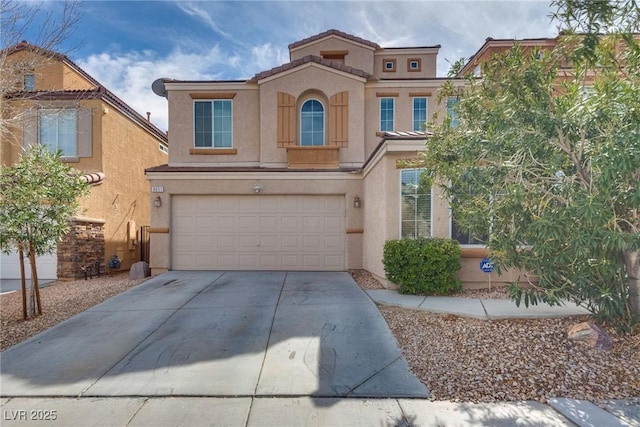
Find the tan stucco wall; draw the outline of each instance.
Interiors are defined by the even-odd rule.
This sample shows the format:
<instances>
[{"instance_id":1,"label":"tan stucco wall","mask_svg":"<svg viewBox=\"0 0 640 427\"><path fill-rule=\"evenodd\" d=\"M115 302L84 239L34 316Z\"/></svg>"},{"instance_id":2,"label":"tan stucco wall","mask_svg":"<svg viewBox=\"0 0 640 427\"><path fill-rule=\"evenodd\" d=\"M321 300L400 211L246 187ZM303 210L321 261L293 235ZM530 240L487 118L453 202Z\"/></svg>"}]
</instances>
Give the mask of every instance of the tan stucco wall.
<instances>
[{"instance_id":1,"label":"tan stucco wall","mask_svg":"<svg viewBox=\"0 0 640 427\"><path fill-rule=\"evenodd\" d=\"M397 81L369 84L365 91L365 121L367 125L365 141L365 151L367 159L379 145L380 139L376 134L380 127L380 100L384 95L393 94L395 113L395 131L409 131L413 129L413 97L429 95L427 102L427 110L428 120L433 119L433 115L437 113L441 119L446 111L446 105L437 101L438 92L442 82L437 80L423 82L403 83Z\"/></svg>"},{"instance_id":2,"label":"tan stucco wall","mask_svg":"<svg viewBox=\"0 0 640 427\"><path fill-rule=\"evenodd\" d=\"M64 160L72 167L84 173L104 172L106 178L102 184L91 187L90 194L80 200L80 215L89 218L104 220L105 252L107 260L116 253L122 261L122 268L127 270L133 262L140 260L140 243L129 245L127 227L130 221L135 222L136 230L143 225L148 225L150 220L149 206L150 188L144 174L145 168L167 163L167 155L159 150L160 140L113 106L99 99L91 100L40 101L18 100L10 102L14 113L6 111L7 103L3 105L3 114L11 115L18 111L31 111L35 113L36 109L52 107L90 109L92 113L91 157ZM36 71L36 89L41 90L71 89L76 90L89 89L93 87L87 79L62 62L55 61L44 64L33 62L42 66ZM12 164L18 161L23 145L22 136L25 123L17 122L10 138L5 137L0 140L1 164ZM25 52L17 52L11 59L24 58ZM36 120L36 115L31 115L31 121Z\"/></svg>"},{"instance_id":3,"label":"tan stucco wall","mask_svg":"<svg viewBox=\"0 0 640 427\"><path fill-rule=\"evenodd\" d=\"M170 232L157 232L151 234L151 259L150 265L154 274L171 269L171 217L172 195L234 195L255 194L250 186L257 181L263 185L260 196L277 195L344 195L346 210L345 215L347 268L362 268L361 235L357 231L363 229L363 208L354 208L353 199L356 195L362 197L362 183L360 179L345 173L291 173L251 175L247 174L241 177L235 176L231 178L225 173L196 173L200 179L192 179L188 173L160 173L148 172L149 186L163 186L164 192L160 194L152 194L151 199L158 195L162 198L162 207L151 209L151 225L153 229Z\"/></svg>"},{"instance_id":4,"label":"tan stucco wall","mask_svg":"<svg viewBox=\"0 0 640 427\"><path fill-rule=\"evenodd\" d=\"M395 166L395 161L402 155L386 155L365 174L363 179L364 207L365 211L364 218L363 251L363 268L381 278L385 277L382 261L383 249L385 241L399 238L399 193L400 189L399 174Z\"/></svg>"},{"instance_id":5,"label":"tan stucco wall","mask_svg":"<svg viewBox=\"0 0 640 427\"><path fill-rule=\"evenodd\" d=\"M257 165L259 158L260 115L259 104L259 95L256 85L246 84L242 89L204 85L199 88L191 90L173 91L169 92L169 124L171 143L169 147L170 165L190 164L206 164L210 165L221 164L229 165L240 164L252 164ZM233 134L232 147L238 150L236 155L190 155L190 150L194 148L194 100L191 96L192 93L236 93L232 100Z\"/></svg>"},{"instance_id":6,"label":"tan stucco wall","mask_svg":"<svg viewBox=\"0 0 640 427\"><path fill-rule=\"evenodd\" d=\"M366 159L362 144L364 137L364 82L360 79L354 78L341 73L337 73L315 65L307 67L302 67L280 77L266 81L260 85L260 110L261 114L260 123L261 161L262 165L287 165L286 148L277 148L277 92L285 92L292 95L297 99L303 100L312 97L324 102L325 110L325 134L328 139L328 130L329 110L328 99L339 92L348 91L349 95L349 146L340 149L340 164L362 165ZM296 137L300 130L296 127ZM296 113L300 114L298 107Z\"/></svg>"},{"instance_id":7,"label":"tan stucco wall","mask_svg":"<svg viewBox=\"0 0 640 427\"><path fill-rule=\"evenodd\" d=\"M368 169L363 176L363 187L364 229L362 250L363 256L363 267L385 282L385 275L382 260L385 241L400 238L400 176L401 170L398 166L398 160L415 158L417 152L396 153L390 152L378 159L372 167ZM480 260L489 254L486 250L478 247L461 245L462 254L461 267L458 276L465 288L481 288L489 286L489 274L482 272L479 267ZM451 218L448 203L438 186L434 185L432 189L432 237L450 238L451 230ZM491 273L491 286L503 286L516 279L521 272L511 270L500 275L496 272Z\"/></svg>"},{"instance_id":8,"label":"tan stucco wall","mask_svg":"<svg viewBox=\"0 0 640 427\"><path fill-rule=\"evenodd\" d=\"M35 78L35 89L40 91L43 90L59 90L72 88L79 90L89 89L94 87L87 79L79 74L66 64L50 57L34 55L28 51L19 51L7 57L7 64L11 64L20 61L24 64L20 67L7 66L4 70L14 70L26 74L34 74ZM22 82L21 76L16 80Z\"/></svg>"},{"instance_id":9,"label":"tan stucco wall","mask_svg":"<svg viewBox=\"0 0 640 427\"><path fill-rule=\"evenodd\" d=\"M373 53L375 49L354 42L333 36L328 37L299 47L290 52L290 57L292 61L308 55L320 56L322 51L347 51L345 58L345 65L364 71L370 74L374 73Z\"/></svg>"},{"instance_id":10,"label":"tan stucco wall","mask_svg":"<svg viewBox=\"0 0 640 427\"><path fill-rule=\"evenodd\" d=\"M101 171L106 175L104 183L91 188L91 194L82 200L82 215L105 220L104 230L105 242L105 252L107 260L116 254L121 260L123 269L129 268L131 264L140 260L140 244L129 244L127 228L130 220L135 222L136 230L150 223L150 189L144 172L146 168L167 162L167 155L158 150L159 140L151 136L144 130L116 110L103 104L103 108L95 108L93 126L94 138L92 159L81 159L77 167L86 172L100 171L96 164L97 160L102 159ZM87 164L86 169L83 162Z\"/></svg>"},{"instance_id":11,"label":"tan stucco wall","mask_svg":"<svg viewBox=\"0 0 640 427\"><path fill-rule=\"evenodd\" d=\"M374 68L376 77L382 79L426 78L435 78L437 74L436 60L437 58L438 48L398 48L396 49L390 48L376 51L374 59ZM420 71L408 71L408 59L419 59L421 64ZM395 71L385 71L383 61L395 59Z\"/></svg>"}]
</instances>

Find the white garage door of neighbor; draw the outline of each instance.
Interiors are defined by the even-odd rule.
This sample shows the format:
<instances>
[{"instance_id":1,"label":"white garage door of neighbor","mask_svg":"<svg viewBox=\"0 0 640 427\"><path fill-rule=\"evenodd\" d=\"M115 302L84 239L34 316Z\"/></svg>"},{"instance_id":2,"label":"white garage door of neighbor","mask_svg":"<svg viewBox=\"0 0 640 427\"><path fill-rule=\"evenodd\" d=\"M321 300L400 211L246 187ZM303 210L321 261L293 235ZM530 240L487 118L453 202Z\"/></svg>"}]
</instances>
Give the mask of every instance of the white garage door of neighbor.
<instances>
[{"instance_id":1,"label":"white garage door of neighbor","mask_svg":"<svg viewBox=\"0 0 640 427\"><path fill-rule=\"evenodd\" d=\"M17 252L12 252L10 255L0 253L0 279L19 279L20 275L19 256ZM36 263L38 274L38 278L42 280L53 280L57 279L57 257L56 253L36 257ZM31 279L31 268L27 257L25 259L25 279Z\"/></svg>"},{"instance_id":2,"label":"white garage door of neighbor","mask_svg":"<svg viewBox=\"0 0 640 427\"><path fill-rule=\"evenodd\" d=\"M345 269L345 215L344 196L231 195L227 196L174 196L172 204L172 270L300 270L313 271L317 270L340 271Z\"/></svg>"}]
</instances>

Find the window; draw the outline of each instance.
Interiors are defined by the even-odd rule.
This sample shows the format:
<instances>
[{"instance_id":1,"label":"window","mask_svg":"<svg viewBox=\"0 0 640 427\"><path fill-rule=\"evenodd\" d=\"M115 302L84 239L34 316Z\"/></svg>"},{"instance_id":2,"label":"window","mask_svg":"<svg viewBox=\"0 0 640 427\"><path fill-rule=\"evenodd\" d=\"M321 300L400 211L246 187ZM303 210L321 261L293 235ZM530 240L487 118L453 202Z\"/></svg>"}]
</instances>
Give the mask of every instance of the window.
<instances>
[{"instance_id":1,"label":"window","mask_svg":"<svg viewBox=\"0 0 640 427\"><path fill-rule=\"evenodd\" d=\"M419 131L424 130L426 121L427 120L428 102L426 97L413 97L413 131Z\"/></svg>"},{"instance_id":2,"label":"window","mask_svg":"<svg viewBox=\"0 0 640 427\"><path fill-rule=\"evenodd\" d=\"M407 61L407 67L409 72L417 72L421 71L421 59L419 58L409 58Z\"/></svg>"},{"instance_id":3,"label":"window","mask_svg":"<svg viewBox=\"0 0 640 427\"><path fill-rule=\"evenodd\" d=\"M194 127L194 144L196 148L228 148L232 147L232 100L212 100L210 101L195 101L194 106L194 116L195 120Z\"/></svg>"},{"instance_id":4,"label":"window","mask_svg":"<svg viewBox=\"0 0 640 427\"><path fill-rule=\"evenodd\" d=\"M23 82L24 90L27 91L34 91L35 89L35 75L33 74L25 74L23 78Z\"/></svg>"},{"instance_id":5,"label":"window","mask_svg":"<svg viewBox=\"0 0 640 427\"><path fill-rule=\"evenodd\" d=\"M382 97L384 98L380 98L380 131L394 131L394 98Z\"/></svg>"},{"instance_id":6,"label":"window","mask_svg":"<svg viewBox=\"0 0 640 427\"><path fill-rule=\"evenodd\" d=\"M300 146L320 146L324 145L324 107L320 102L314 99L306 100L301 108L300 117Z\"/></svg>"},{"instance_id":7,"label":"window","mask_svg":"<svg viewBox=\"0 0 640 427\"><path fill-rule=\"evenodd\" d=\"M47 147L50 152L54 153L61 149L63 157L78 157L78 152L77 147L78 117L77 110L73 109L41 109L39 112L39 134L38 132L39 143Z\"/></svg>"},{"instance_id":8,"label":"window","mask_svg":"<svg viewBox=\"0 0 640 427\"><path fill-rule=\"evenodd\" d=\"M383 59L383 72L395 72L396 70L396 59Z\"/></svg>"},{"instance_id":9,"label":"window","mask_svg":"<svg viewBox=\"0 0 640 427\"><path fill-rule=\"evenodd\" d=\"M401 171L401 226L400 235L402 239L423 238L431 237L431 188L427 186L421 178L423 169L406 169Z\"/></svg>"},{"instance_id":10,"label":"window","mask_svg":"<svg viewBox=\"0 0 640 427\"><path fill-rule=\"evenodd\" d=\"M168 154L168 147L165 145L161 143L159 145L159 150L164 153L167 154Z\"/></svg>"},{"instance_id":11,"label":"window","mask_svg":"<svg viewBox=\"0 0 640 427\"><path fill-rule=\"evenodd\" d=\"M459 126L459 120L457 112L456 107L459 101L459 98L455 96L448 96L446 102L447 102L446 106L448 115L451 119L451 127L455 128Z\"/></svg>"},{"instance_id":12,"label":"window","mask_svg":"<svg viewBox=\"0 0 640 427\"><path fill-rule=\"evenodd\" d=\"M461 245L484 245L488 239L488 235L475 236L459 227L452 214L451 227L451 238L458 241ZM467 182L465 185L467 186L466 190L468 194L472 196L479 193L474 192L474 188L472 182Z\"/></svg>"}]
</instances>

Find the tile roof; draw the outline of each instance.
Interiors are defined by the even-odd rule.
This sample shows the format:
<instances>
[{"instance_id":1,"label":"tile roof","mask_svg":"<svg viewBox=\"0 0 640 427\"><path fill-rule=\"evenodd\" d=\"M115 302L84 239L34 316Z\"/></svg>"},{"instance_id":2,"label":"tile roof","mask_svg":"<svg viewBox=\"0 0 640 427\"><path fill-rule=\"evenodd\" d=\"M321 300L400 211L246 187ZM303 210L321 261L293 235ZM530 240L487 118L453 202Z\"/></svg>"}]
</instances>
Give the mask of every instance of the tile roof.
<instances>
[{"instance_id":1,"label":"tile roof","mask_svg":"<svg viewBox=\"0 0 640 427\"><path fill-rule=\"evenodd\" d=\"M369 80L374 79L373 75L361 70L351 67L313 55L308 55L306 56L266 71L261 72L255 75L250 81L257 81L303 65L309 63L316 63L333 69L351 74Z\"/></svg>"},{"instance_id":2,"label":"tile roof","mask_svg":"<svg viewBox=\"0 0 640 427\"><path fill-rule=\"evenodd\" d=\"M379 132L376 134L385 140L423 140L429 136L434 135L430 132L424 131L394 131L392 132L388 131L383 132Z\"/></svg>"},{"instance_id":3,"label":"tile roof","mask_svg":"<svg viewBox=\"0 0 640 427\"><path fill-rule=\"evenodd\" d=\"M39 97L38 99L78 99L73 96L85 96L79 99L90 99L103 98L109 101L122 112L165 143L168 144L168 139L166 133L154 125L139 113L101 84L94 78L63 54L44 49L24 41L0 51L2 55L7 55L22 51L29 51L44 55L65 63L96 87L90 90L68 90L41 92L29 92L29 98L33 99L32 94ZM12 98L19 95L26 96L27 92L23 91L18 91L11 94Z\"/></svg>"},{"instance_id":4,"label":"tile roof","mask_svg":"<svg viewBox=\"0 0 640 427\"><path fill-rule=\"evenodd\" d=\"M347 33L335 29L331 29L316 35L311 36L302 40L292 43L288 46L290 50L294 49L298 47L329 36L333 35L365 45L371 47L375 49L379 49L381 47L375 43Z\"/></svg>"}]
</instances>

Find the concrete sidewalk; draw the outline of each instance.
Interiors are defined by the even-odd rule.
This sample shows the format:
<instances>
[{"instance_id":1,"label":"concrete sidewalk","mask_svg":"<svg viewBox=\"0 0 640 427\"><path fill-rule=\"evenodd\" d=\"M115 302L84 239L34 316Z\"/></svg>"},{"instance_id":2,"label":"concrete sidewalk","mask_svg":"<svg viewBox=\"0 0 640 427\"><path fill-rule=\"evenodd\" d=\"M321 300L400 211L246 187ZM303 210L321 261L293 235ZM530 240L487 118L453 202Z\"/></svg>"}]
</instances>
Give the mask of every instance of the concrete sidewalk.
<instances>
[{"instance_id":1,"label":"concrete sidewalk","mask_svg":"<svg viewBox=\"0 0 640 427\"><path fill-rule=\"evenodd\" d=\"M584 400L553 399L548 406L537 402L461 403L429 400L426 388L407 370L407 364L372 302L484 319L512 317L550 317L585 314L584 310L571 307L516 307L511 301L407 296L384 290L363 292L346 273L208 272L172 272L152 279L2 353L0 392L0 425L5 426L288 426L584 426L640 426L640 401L611 401L604 409Z\"/></svg>"},{"instance_id":2,"label":"concrete sidewalk","mask_svg":"<svg viewBox=\"0 0 640 427\"><path fill-rule=\"evenodd\" d=\"M339 427L381 426L441 426L445 427L488 426L566 426L597 427L640 426L640 405L621 401L611 401L605 410L585 401L558 399L550 406L536 402L458 403L420 399L385 399L294 397L194 397L93 397L71 398L50 397L34 398L17 398L0 400L2 411L1 426L107 426L112 427L163 426L210 426L249 427L268 426L316 426Z\"/></svg>"},{"instance_id":3,"label":"concrete sidewalk","mask_svg":"<svg viewBox=\"0 0 640 427\"><path fill-rule=\"evenodd\" d=\"M374 302L378 304L414 309L443 314L449 314L486 320L512 318L548 318L583 315L590 315L589 311L574 304L568 303L562 306L550 306L542 303L534 306L525 307L523 303L519 308L513 301L506 299L484 299L438 296L428 296L404 295L392 290L369 290L365 291Z\"/></svg>"}]
</instances>

